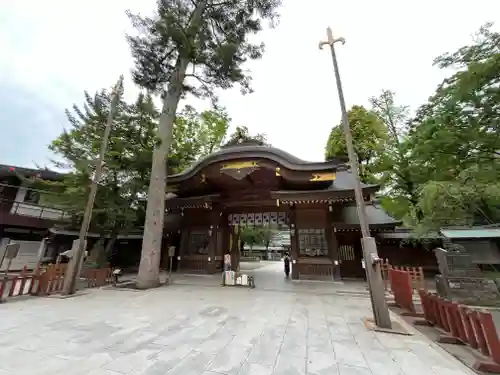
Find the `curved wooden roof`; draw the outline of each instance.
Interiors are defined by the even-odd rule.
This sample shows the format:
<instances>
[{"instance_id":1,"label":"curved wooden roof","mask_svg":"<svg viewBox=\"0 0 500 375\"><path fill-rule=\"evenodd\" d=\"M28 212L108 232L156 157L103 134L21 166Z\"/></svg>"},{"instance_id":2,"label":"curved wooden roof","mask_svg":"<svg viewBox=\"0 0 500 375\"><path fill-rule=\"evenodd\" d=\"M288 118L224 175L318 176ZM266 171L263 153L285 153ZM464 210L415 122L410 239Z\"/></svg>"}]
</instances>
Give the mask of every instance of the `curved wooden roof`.
<instances>
[{"instance_id":1,"label":"curved wooden roof","mask_svg":"<svg viewBox=\"0 0 500 375\"><path fill-rule=\"evenodd\" d=\"M328 170L334 171L348 168L343 162L337 160L325 162L311 162L305 161L294 156L289 153L271 146L251 144L240 144L223 148L199 160L182 172L177 174L168 176L169 183L177 183L191 178L204 168L212 164L230 160L254 158L266 159L277 163L284 167L295 171L318 172Z\"/></svg>"}]
</instances>

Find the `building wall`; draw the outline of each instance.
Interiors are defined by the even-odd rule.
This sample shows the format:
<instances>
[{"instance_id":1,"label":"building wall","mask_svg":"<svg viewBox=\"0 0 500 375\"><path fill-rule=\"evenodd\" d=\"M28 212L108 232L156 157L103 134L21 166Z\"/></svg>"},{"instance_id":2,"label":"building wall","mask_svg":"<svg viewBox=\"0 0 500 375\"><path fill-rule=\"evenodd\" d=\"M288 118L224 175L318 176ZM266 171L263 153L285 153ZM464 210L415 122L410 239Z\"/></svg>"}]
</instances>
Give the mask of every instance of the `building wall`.
<instances>
[{"instance_id":1,"label":"building wall","mask_svg":"<svg viewBox=\"0 0 500 375\"><path fill-rule=\"evenodd\" d=\"M0 234L0 262L4 258L5 250L5 246L10 243L19 243L20 247L18 255L13 261L9 270L17 271L22 270L25 265L28 269L32 269L35 267L38 260L38 252L41 242L46 233L42 231L33 230L21 228L6 228ZM6 269L8 262L4 259L0 266L0 270L3 271Z\"/></svg>"},{"instance_id":2,"label":"building wall","mask_svg":"<svg viewBox=\"0 0 500 375\"><path fill-rule=\"evenodd\" d=\"M413 246L402 244L398 241L385 242L381 241L378 245L378 249L379 257L383 259L388 259L389 263L394 266L423 267L424 270L429 276L438 272L438 267L436 258L432 249L426 249L421 245Z\"/></svg>"}]
</instances>

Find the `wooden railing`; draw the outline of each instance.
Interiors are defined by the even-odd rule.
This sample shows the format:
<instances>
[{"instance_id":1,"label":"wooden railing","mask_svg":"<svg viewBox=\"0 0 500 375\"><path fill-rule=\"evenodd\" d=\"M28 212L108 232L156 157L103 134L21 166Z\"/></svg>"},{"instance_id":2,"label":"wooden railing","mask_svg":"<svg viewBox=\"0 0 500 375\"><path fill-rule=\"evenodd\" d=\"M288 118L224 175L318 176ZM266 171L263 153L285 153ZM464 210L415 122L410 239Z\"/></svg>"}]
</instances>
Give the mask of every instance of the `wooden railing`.
<instances>
[{"instance_id":1,"label":"wooden railing","mask_svg":"<svg viewBox=\"0 0 500 375\"><path fill-rule=\"evenodd\" d=\"M4 212L8 212L13 215L26 216L40 219L60 221L68 220L70 219L70 215L59 209L51 207L34 204L25 202L21 202L0 198L0 211Z\"/></svg>"},{"instance_id":2,"label":"wooden railing","mask_svg":"<svg viewBox=\"0 0 500 375\"><path fill-rule=\"evenodd\" d=\"M310 260L308 259L299 258L296 264L293 264L292 267L297 267L299 276L299 278L309 279L328 280L333 280L334 274L334 269L333 264L320 261L313 259Z\"/></svg>"},{"instance_id":3,"label":"wooden railing","mask_svg":"<svg viewBox=\"0 0 500 375\"><path fill-rule=\"evenodd\" d=\"M181 260L181 271L189 271L202 272L206 270L207 268L208 262L208 258L206 257L194 256L196 257L183 257Z\"/></svg>"},{"instance_id":4,"label":"wooden railing","mask_svg":"<svg viewBox=\"0 0 500 375\"><path fill-rule=\"evenodd\" d=\"M391 290L393 294L395 303L397 306L403 309L412 314L416 313L415 306L413 302L413 295L412 278L409 272L393 269L389 269L389 275Z\"/></svg>"},{"instance_id":5,"label":"wooden railing","mask_svg":"<svg viewBox=\"0 0 500 375\"><path fill-rule=\"evenodd\" d=\"M89 268L82 270L82 275L87 281L87 288L100 287L109 284L113 282L113 273L111 268L94 269Z\"/></svg>"},{"instance_id":6,"label":"wooden railing","mask_svg":"<svg viewBox=\"0 0 500 375\"><path fill-rule=\"evenodd\" d=\"M25 295L29 295L36 294L39 286L39 279L33 274L27 274L24 269L21 274L12 276L5 275L0 281L0 300L3 300L7 298L20 296Z\"/></svg>"},{"instance_id":7,"label":"wooden railing","mask_svg":"<svg viewBox=\"0 0 500 375\"><path fill-rule=\"evenodd\" d=\"M39 269L35 270L36 277L39 281L38 288L35 294L39 296L49 295L54 294L60 293L63 288L64 278L67 268L67 264L56 264L54 265L50 265L44 270Z\"/></svg>"},{"instance_id":8,"label":"wooden railing","mask_svg":"<svg viewBox=\"0 0 500 375\"><path fill-rule=\"evenodd\" d=\"M424 322L429 325L434 326L444 333L440 338L440 342L459 344L465 344L479 351L484 357L475 354L476 362L474 365L474 369L484 372L500 373L500 342L493 318L490 312L467 307L452 301L442 299L436 295L423 290L419 291L425 321ZM418 324L422 324L421 320Z\"/></svg>"},{"instance_id":9,"label":"wooden railing","mask_svg":"<svg viewBox=\"0 0 500 375\"><path fill-rule=\"evenodd\" d=\"M52 264L45 268L39 268L30 274L25 266L21 274L4 276L0 281L0 298L3 299L25 295L44 296L61 293L63 288L64 278L67 268L67 264ZM86 283L87 288L99 287L104 286L113 282L112 268L94 269L84 268L81 274Z\"/></svg>"},{"instance_id":10,"label":"wooden railing","mask_svg":"<svg viewBox=\"0 0 500 375\"><path fill-rule=\"evenodd\" d=\"M414 294L420 289L427 290L425 283L423 267L419 267L394 266L389 263L388 259L386 259L381 263L381 267L382 277L384 282L384 286L386 291L391 287L390 270L398 270L408 272L411 279L411 283Z\"/></svg>"}]
</instances>

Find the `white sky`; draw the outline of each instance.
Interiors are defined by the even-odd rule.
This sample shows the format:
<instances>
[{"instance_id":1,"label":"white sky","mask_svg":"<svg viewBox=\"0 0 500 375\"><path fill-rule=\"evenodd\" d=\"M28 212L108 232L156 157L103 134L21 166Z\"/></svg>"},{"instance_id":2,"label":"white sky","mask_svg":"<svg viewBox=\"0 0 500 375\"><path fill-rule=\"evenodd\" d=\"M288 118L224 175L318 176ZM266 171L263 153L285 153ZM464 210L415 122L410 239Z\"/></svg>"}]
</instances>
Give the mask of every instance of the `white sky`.
<instances>
[{"instance_id":1,"label":"white sky","mask_svg":"<svg viewBox=\"0 0 500 375\"><path fill-rule=\"evenodd\" d=\"M221 95L221 103L226 106L233 120L233 125L247 125L252 132L266 132L270 143L302 158L313 161L323 160L324 148L331 127L339 122L340 113L331 59L328 50L319 51L318 42L326 38L326 27L331 26L335 34L346 38L347 44L337 48L347 105L367 104L367 99L385 88L395 91L399 102L414 109L431 95L446 73L432 67L432 59L445 51L452 51L470 41L471 34L487 21L500 21L500 0L477 0L473 2L439 1L351 0L347 1L319 0L298 1L284 0L280 25L259 35L268 47L263 60L248 64L253 73L255 93L242 97L238 89L225 92ZM57 136L65 125L63 111L73 103L81 104L83 90L93 91L112 85L121 73L128 77L132 62L123 34L131 28L124 11L130 8L150 14L154 6L154 0L89 0L81 1L43 0L0 0L0 88L9 87L10 92L22 91L26 97L13 100L29 100L38 106L29 114L38 118L36 138L29 129L20 130L26 124L21 117L14 123L6 120L8 109L0 111L0 126L3 135L8 134L29 146L0 154L0 163L27 164L26 160L46 161L49 154L45 146ZM131 94L135 92L130 83L127 88Z\"/></svg>"}]
</instances>

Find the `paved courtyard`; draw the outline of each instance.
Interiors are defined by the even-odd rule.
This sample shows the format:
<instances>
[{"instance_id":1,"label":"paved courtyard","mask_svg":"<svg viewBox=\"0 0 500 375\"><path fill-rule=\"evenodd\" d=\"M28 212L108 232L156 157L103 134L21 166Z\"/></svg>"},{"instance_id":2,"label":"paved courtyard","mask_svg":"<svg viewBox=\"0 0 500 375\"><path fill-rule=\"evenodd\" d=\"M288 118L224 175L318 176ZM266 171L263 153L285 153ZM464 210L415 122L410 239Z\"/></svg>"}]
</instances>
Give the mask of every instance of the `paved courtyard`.
<instances>
[{"instance_id":1,"label":"paved courtyard","mask_svg":"<svg viewBox=\"0 0 500 375\"><path fill-rule=\"evenodd\" d=\"M10 302L0 305L0 375L121 375L125 374L154 375L337 375L425 375L429 374L452 375L474 374L458 361L418 333L412 336L393 335L368 331L361 319L371 314L369 299L363 296L349 296L315 292L315 284L310 284L310 291L303 283L295 292L292 285L280 290L259 290L257 277L257 290L212 286L200 288L194 285L174 285L149 291L111 290L103 289L93 291L85 295L68 299L40 298ZM280 271L280 264L263 267L269 278L273 269ZM284 282L282 272L276 272L274 284Z\"/></svg>"}]
</instances>

